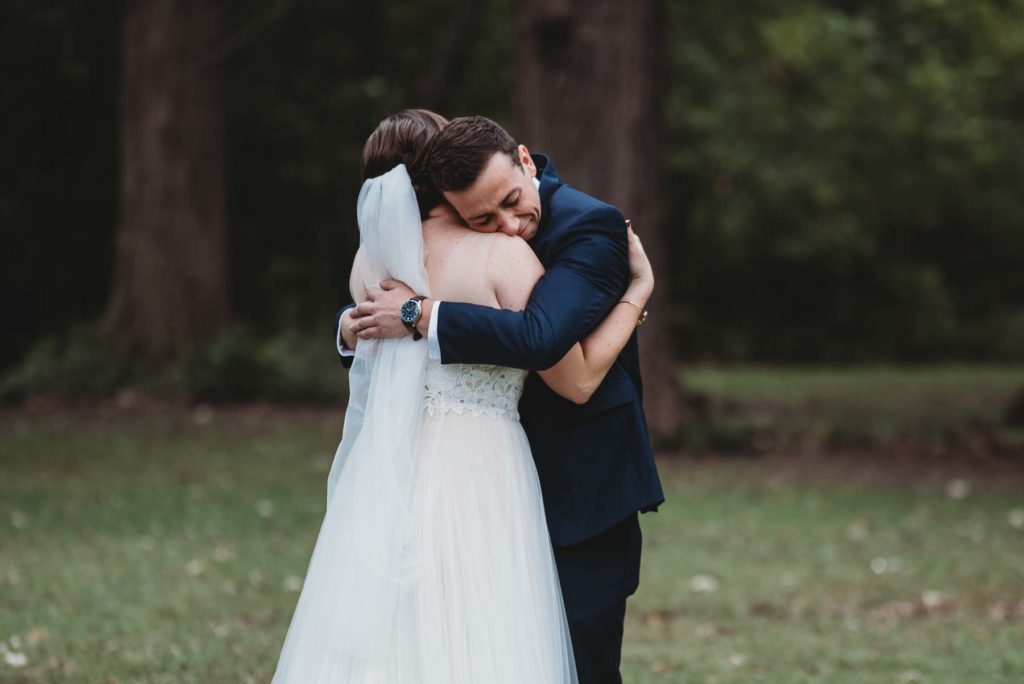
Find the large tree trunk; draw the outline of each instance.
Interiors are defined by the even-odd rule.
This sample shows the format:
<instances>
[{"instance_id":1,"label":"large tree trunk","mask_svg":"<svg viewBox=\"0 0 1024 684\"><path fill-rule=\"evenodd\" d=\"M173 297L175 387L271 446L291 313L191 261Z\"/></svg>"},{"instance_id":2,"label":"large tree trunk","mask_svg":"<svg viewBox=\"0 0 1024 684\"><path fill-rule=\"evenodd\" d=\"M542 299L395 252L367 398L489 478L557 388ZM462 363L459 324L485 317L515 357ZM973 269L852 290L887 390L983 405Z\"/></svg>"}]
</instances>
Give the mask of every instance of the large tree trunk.
<instances>
[{"instance_id":1,"label":"large tree trunk","mask_svg":"<svg viewBox=\"0 0 1024 684\"><path fill-rule=\"evenodd\" d=\"M120 219L113 288L105 320L106 330L132 353L150 359L178 356L222 328L228 320L223 122L223 65L213 54L222 35L223 0L127 0L123 25L120 160Z\"/></svg>"},{"instance_id":2,"label":"large tree trunk","mask_svg":"<svg viewBox=\"0 0 1024 684\"><path fill-rule=\"evenodd\" d=\"M436 46L430 60L424 64L413 89L415 100L414 106L444 113L448 109L451 90L449 84L458 80L467 62L467 57L474 42L471 37L475 36L481 21L487 9L487 0L461 0L454 11L450 13L451 18L441 23L437 31Z\"/></svg>"},{"instance_id":3,"label":"large tree trunk","mask_svg":"<svg viewBox=\"0 0 1024 684\"><path fill-rule=\"evenodd\" d=\"M572 185L619 207L630 218L650 257L659 282L649 306L651 313L639 336L645 389L645 409L653 436L670 440L677 435L685 411L677 375L666 301L670 281L661 207L661 126L662 8L659 0L519 0L517 23L518 47L517 111L519 140L533 150L550 154L563 178Z\"/></svg>"}]
</instances>

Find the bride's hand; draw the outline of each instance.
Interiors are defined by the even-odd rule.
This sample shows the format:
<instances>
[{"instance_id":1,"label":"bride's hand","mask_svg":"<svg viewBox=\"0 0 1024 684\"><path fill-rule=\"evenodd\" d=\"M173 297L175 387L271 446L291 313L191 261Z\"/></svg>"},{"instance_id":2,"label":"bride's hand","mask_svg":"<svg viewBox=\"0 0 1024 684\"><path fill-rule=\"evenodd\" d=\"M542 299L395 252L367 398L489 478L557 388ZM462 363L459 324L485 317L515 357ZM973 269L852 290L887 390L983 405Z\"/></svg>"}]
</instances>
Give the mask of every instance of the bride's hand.
<instances>
[{"instance_id":1,"label":"bride's hand","mask_svg":"<svg viewBox=\"0 0 1024 684\"><path fill-rule=\"evenodd\" d=\"M631 223L627 221L627 230L630 272L630 282L624 297L630 301L641 306L645 305L654 288L654 274L649 260L639 238L632 229Z\"/></svg>"}]
</instances>

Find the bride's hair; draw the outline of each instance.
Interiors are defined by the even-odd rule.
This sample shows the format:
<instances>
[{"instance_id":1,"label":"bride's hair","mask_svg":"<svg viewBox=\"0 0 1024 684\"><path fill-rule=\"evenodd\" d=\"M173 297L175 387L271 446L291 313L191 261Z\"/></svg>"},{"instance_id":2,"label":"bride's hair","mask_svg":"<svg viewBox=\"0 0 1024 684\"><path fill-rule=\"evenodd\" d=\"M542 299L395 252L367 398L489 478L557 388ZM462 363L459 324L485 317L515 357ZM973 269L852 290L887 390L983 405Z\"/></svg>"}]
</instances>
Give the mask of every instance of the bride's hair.
<instances>
[{"instance_id":1,"label":"bride's hair","mask_svg":"<svg viewBox=\"0 0 1024 684\"><path fill-rule=\"evenodd\" d=\"M363 180L383 175L399 164L405 164L414 181L418 202L423 216L441 201L440 196L423 176L414 172L414 160L427 144L448 122L446 118L434 112L423 109L406 109L381 121L365 143L362 154L361 169Z\"/></svg>"}]
</instances>

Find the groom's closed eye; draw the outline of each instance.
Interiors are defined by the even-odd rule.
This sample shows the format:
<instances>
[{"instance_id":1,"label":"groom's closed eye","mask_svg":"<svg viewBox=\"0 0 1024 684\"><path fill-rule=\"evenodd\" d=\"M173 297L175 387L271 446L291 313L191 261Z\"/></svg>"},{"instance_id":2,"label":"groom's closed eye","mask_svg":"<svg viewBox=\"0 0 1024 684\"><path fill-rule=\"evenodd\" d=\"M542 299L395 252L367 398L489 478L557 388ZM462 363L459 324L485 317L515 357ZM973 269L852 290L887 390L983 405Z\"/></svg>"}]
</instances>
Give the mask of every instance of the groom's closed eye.
<instances>
[{"instance_id":1,"label":"groom's closed eye","mask_svg":"<svg viewBox=\"0 0 1024 684\"><path fill-rule=\"evenodd\" d=\"M521 191L517 188L508 193L501 203L501 208L514 208L518 203L521 196ZM494 218L493 212L479 215L470 218L467 222L478 227L483 227L489 224Z\"/></svg>"}]
</instances>

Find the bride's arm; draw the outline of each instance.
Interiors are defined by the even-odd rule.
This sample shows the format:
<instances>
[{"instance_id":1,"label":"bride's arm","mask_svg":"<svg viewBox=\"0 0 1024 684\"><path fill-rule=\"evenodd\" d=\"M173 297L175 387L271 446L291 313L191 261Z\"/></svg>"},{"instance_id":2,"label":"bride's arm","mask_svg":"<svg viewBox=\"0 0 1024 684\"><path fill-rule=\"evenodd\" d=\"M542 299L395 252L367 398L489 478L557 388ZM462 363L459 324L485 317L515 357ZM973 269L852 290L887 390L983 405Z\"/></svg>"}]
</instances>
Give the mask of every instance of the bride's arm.
<instances>
[{"instance_id":1,"label":"bride's arm","mask_svg":"<svg viewBox=\"0 0 1024 684\"><path fill-rule=\"evenodd\" d=\"M639 317L644 309L653 289L654 279L649 261L637 236L630 228L628 232L631 279L625 294L598 326L568 352L558 364L539 374L546 384L560 395L578 404L586 403L600 385L636 329Z\"/></svg>"},{"instance_id":2,"label":"bride's arm","mask_svg":"<svg viewBox=\"0 0 1024 684\"><path fill-rule=\"evenodd\" d=\"M578 404L586 403L599 386L635 330L639 315L645 306L653 288L654 282L650 264L639 240L630 229L628 233L631 277L630 284L620 301L597 327L581 342L576 343L555 366L538 374L556 393ZM524 241L513 238L501 240L492 253L491 265L492 279L500 305L504 308L521 309L529 299L530 292L543 273L543 268Z\"/></svg>"},{"instance_id":3,"label":"bride's arm","mask_svg":"<svg viewBox=\"0 0 1024 684\"><path fill-rule=\"evenodd\" d=\"M350 293L357 304L360 303L366 299L366 291L365 280L363 271L365 256L361 245L355 254L349 280Z\"/></svg>"},{"instance_id":4,"label":"bride's arm","mask_svg":"<svg viewBox=\"0 0 1024 684\"><path fill-rule=\"evenodd\" d=\"M360 246L355 255L350 275L349 283L350 293L355 304L365 301L366 297L365 284L362 271L364 255L362 246ZM351 352L355 350L358 340L356 333L352 329L351 308L344 311L339 320L340 334L345 348Z\"/></svg>"}]
</instances>

